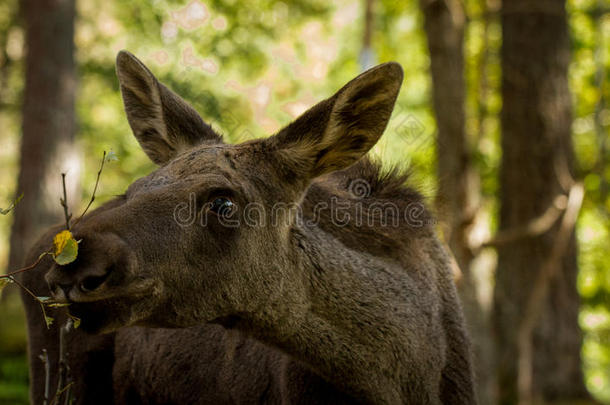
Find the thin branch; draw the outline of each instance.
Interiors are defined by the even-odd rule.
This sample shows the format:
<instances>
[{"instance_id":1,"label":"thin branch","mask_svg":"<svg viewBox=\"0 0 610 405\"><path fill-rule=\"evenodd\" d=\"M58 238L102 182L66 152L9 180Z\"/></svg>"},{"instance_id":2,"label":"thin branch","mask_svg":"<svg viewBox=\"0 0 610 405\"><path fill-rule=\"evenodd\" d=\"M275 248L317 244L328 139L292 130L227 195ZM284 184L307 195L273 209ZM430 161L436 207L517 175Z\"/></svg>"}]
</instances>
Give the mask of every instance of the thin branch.
<instances>
[{"instance_id":1,"label":"thin branch","mask_svg":"<svg viewBox=\"0 0 610 405\"><path fill-rule=\"evenodd\" d=\"M41 302L40 301L36 295L29 289L22 284L16 279L14 277L10 276L9 278L16 284L29 294L31 296L39 302Z\"/></svg>"},{"instance_id":2,"label":"thin branch","mask_svg":"<svg viewBox=\"0 0 610 405\"><path fill-rule=\"evenodd\" d=\"M71 389L74 383L75 382L71 381L62 388L63 389L56 394L60 396L65 392L66 394L64 402L65 405L69 403L70 393L71 393ZM51 402L50 405L55 405L53 404L58 403L57 395Z\"/></svg>"},{"instance_id":3,"label":"thin branch","mask_svg":"<svg viewBox=\"0 0 610 405\"><path fill-rule=\"evenodd\" d=\"M473 251L477 252L482 248L502 246L517 240L539 236L547 232L557 221L560 217L566 206L566 195L558 195L553 201L543 214L533 219L528 223L522 226L519 226L498 232L492 237L482 242L476 246L471 247Z\"/></svg>"},{"instance_id":4,"label":"thin branch","mask_svg":"<svg viewBox=\"0 0 610 405\"><path fill-rule=\"evenodd\" d=\"M69 383L64 386L64 380L66 380L67 370L68 367L67 362L67 351L66 334L72 330L73 321L69 317L64 326L60 329L59 342L59 349L58 372L58 382L56 392L52 404L59 401L62 394L69 385Z\"/></svg>"},{"instance_id":5,"label":"thin branch","mask_svg":"<svg viewBox=\"0 0 610 405\"><path fill-rule=\"evenodd\" d=\"M32 269L36 267L42 260L47 254L52 254L51 250L46 252L42 253L34 263L28 266L19 269L8 273L4 275L0 275L0 279L6 277L10 278L15 275Z\"/></svg>"},{"instance_id":6,"label":"thin branch","mask_svg":"<svg viewBox=\"0 0 610 405\"><path fill-rule=\"evenodd\" d=\"M13 276L9 277L12 281L25 291L38 302L41 308L43 316L45 320L45 323L47 327L48 330L49 328L49 324L47 321L47 314L45 309L44 304L31 290L26 287L16 279Z\"/></svg>"},{"instance_id":7,"label":"thin branch","mask_svg":"<svg viewBox=\"0 0 610 405\"><path fill-rule=\"evenodd\" d=\"M71 402L72 390L72 386L74 385L74 381L69 381L64 388L60 394L64 392L65 391L64 401L64 405L69 405L72 401ZM69 373L69 366L67 369L68 375Z\"/></svg>"},{"instance_id":8,"label":"thin branch","mask_svg":"<svg viewBox=\"0 0 610 405\"><path fill-rule=\"evenodd\" d=\"M70 228L70 223L71 215L68 211L67 198L66 185L65 181L66 173L61 173L62 179L63 194L63 198L60 198L60 203L63 207L66 225L66 229L69 230Z\"/></svg>"},{"instance_id":9,"label":"thin branch","mask_svg":"<svg viewBox=\"0 0 610 405\"><path fill-rule=\"evenodd\" d=\"M98 171L94 188L91 198L88 204L83 212L79 217L80 218L76 219L73 225L74 226L83 218L94 201L100 178L104 165L106 158L106 151L104 151L99 171Z\"/></svg>"},{"instance_id":10,"label":"thin branch","mask_svg":"<svg viewBox=\"0 0 610 405\"><path fill-rule=\"evenodd\" d=\"M584 196L584 189L582 183L576 183L570 190L566 209L559 229L557 233L548 259L541 266L525 307L524 316L518 330L518 385L520 404L531 404L533 366L533 343L532 334L543 309L550 282L557 273L561 265L561 260L572 237L573 232L582 204Z\"/></svg>"},{"instance_id":11,"label":"thin branch","mask_svg":"<svg viewBox=\"0 0 610 405\"><path fill-rule=\"evenodd\" d=\"M570 190L576 181L570 172L568 161L566 154L565 149L561 148L555 155L553 161L554 168L556 175L559 184L566 193Z\"/></svg>"},{"instance_id":12,"label":"thin branch","mask_svg":"<svg viewBox=\"0 0 610 405\"><path fill-rule=\"evenodd\" d=\"M48 403L50 384L50 369L49 358L48 353L46 349L42 349L42 354L38 357L40 358L44 365L45 375L45 379L44 396L43 405L47 405Z\"/></svg>"}]
</instances>

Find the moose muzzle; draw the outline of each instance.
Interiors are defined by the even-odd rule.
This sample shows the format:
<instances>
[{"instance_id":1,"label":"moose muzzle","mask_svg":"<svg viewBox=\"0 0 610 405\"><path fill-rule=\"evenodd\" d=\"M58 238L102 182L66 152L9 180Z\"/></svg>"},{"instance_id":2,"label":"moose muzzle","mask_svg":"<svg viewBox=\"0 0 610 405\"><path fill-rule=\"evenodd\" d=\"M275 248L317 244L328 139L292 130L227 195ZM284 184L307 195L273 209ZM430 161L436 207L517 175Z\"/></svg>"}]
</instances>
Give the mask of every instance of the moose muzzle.
<instances>
[{"instance_id":1,"label":"moose muzzle","mask_svg":"<svg viewBox=\"0 0 610 405\"><path fill-rule=\"evenodd\" d=\"M74 238L80 241L79 252L75 261L67 265L62 266L54 264L45 277L54 300L58 302L83 302L94 301L105 298L114 290L120 287L133 261L128 245L117 235L113 233L89 234L75 233Z\"/></svg>"}]
</instances>

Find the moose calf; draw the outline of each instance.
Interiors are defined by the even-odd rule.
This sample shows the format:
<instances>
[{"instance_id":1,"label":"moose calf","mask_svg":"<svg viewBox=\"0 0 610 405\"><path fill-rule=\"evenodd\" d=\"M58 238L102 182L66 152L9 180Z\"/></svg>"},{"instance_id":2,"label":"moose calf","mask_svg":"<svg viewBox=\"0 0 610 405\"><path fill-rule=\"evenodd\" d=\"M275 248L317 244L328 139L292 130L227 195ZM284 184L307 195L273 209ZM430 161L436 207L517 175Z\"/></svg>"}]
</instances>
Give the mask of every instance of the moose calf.
<instances>
[{"instance_id":1,"label":"moose calf","mask_svg":"<svg viewBox=\"0 0 610 405\"><path fill-rule=\"evenodd\" d=\"M69 312L83 320L80 329L69 334L69 365L76 382L74 390L78 403L338 403L475 404L468 341L447 255L439 241L419 194L405 186L405 177L394 171L383 171L365 156L384 133L404 76L400 65L389 62L366 71L273 136L235 145L226 144L185 101L161 84L139 60L124 50L117 56L117 72L128 121L143 150L160 168L131 184L125 193L89 214L73 227L74 238L82 240L77 260L63 267L45 261L46 276L38 270L24 274L22 281L39 295L52 295L55 301L69 303ZM52 366L57 364L57 329L46 331L37 304L25 297L28 316L33 402L40 403L45 376L38 356L42 348L49 350ZM45 235L29 257L33 259L47 246L57 228ZM189 209L188 222L180 212Z\"/></svg>"}]
</instances>

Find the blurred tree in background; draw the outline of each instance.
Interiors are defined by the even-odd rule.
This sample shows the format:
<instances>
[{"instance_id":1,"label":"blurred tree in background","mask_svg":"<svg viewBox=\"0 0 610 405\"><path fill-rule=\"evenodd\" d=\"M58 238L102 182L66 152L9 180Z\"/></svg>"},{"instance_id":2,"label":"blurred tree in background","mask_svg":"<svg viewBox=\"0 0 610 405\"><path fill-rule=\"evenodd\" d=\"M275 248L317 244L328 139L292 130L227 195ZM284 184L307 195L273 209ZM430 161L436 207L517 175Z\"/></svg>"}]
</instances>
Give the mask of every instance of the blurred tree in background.
<instances>
[{"instance_id":1,"label":"blurred tree in background","mask_svg":"<svg viewBox=\"0 0 610 405\"><path fill-rule=\"evenodd\" d=\"M548 256L549 242L538 249L527 241L520 254L510 245L499 256L487 245L496 233L514 225L523 225L547 206L555 185L539 200L535 191L521 197L533 210L509 223L500 211L500 189L506 189L500 170L503 152L526 154L525 144L546 136L529 125L519 139L501 139L509 132L499 118L503 100L502 69L506 62L523 63L534 69L544 69L541 59L549 54L523 54L519 60L501 62L502 35L507 29L499 0L426 0L403 2L387 0L356 0L283 2L271 0L236 1L160 0L77 0L74 37L76 70L75 154L64 162L73 162L67 178L82 186L74 201L88 200L102 150L113 150L120 160L106 166L96 201L100 203L124 191L128 183L154 169L133 139L123 112L114 67L114 58L119 49L128 49L142 59L166 84L190 102L228 141L237 142L271 134L320 99L329 95L359 72L364 47L369 47L376 62L396 60L405 68L405 81L387 132L373 151L388 164L409 165L414 171L412 182L427 196L442 220L439 227L462 270L458 283L475 343L482 404L494 403L500 394L495 373L501 367L494 360L490 322L496 286L516 301L525 299L542 261ZM610 245L608 140L610 124L610 59L607 52L610 35L610 7L605 0L568 0L566 7L570 41L558 34L552 45L570 47L569 80L572 110L571 140L574 148L573 177L584 183L585 197L576 228L578 252L565 258L578 263L577 286L581 301L578 320L584 336L581 358L587 389L599 400L610 404L610 264L606 251ZM27 126L20 126L28 99L29 21L45 11L33 3L49 4L54 2L6 0L0 3L0 183L0 207L5 207L20 190L20 144L26 144ZM27 403L27 367L25 361L25 329L16 295L0 303L0 404ZM536 356L557 356L557 349L544 350L561 330L553 316L563 293L550 293L538 324L546 332L536 335ZM23 212L27 202L59 208L60 171L49 173L50 177L42 198L33 191L25 192ZM19 212L0 218L0 269L9 269L9 242L11 225L17 227ZM35 55L46 60L68 50L52 50L60 44L62 26L44 38L52 45ZM522 39L543 53L542 32L546 26L538 23ZM562 367L563 356L541 364L554 370L535 370L553 380ZM33 145L47 152L39 163L52 160L55 150L40 143ZM550 151L538 145L529 151L533 160ZM65 101L56 92L48 108L60 108ZM569 136L570 123L557 119L563 136ZM561 14L563 1L540 2L533 0L527 3L552 4ZM517 266L505 258L512 253L526 264ZM517 94L513 103L535 102ZM496 285L496 261L500 260L497 274L507 281ZM520 167L504 165L516 177ZM28 218L41 226L50 216L40 219ZM548 401L553 399L545 388L540 391ZM561 28L552 24L545 36ZM370 6L369 23L365 17L366 3ZM59 136L70 137L69 125ZM517 186L510 194L528 191ZM514 127L537 123L515 122ZM570 265L574 281L576 263ZM43 84L60 86L61 82Z\"/></svg>"},{"instance_id":2,"label":"blurred tree in background","mask_svg":"<svg viewBox=\"0 0 610 405\"><path fill-rule=\"evenodd\" d=\"M534 399L576 401L588 399L582 374L580 350L582 339L578 323L579 300L576 283L578 271L575 234L573 224L566 224L570 216L577 216L580 210L581 187L573 178L574 158L571 138L572 102L568 86L568 70L570 55L567 20L564 1L536 3L524 0L502 3L501 20L503 41L501 55L502 77L501 150L499 235L505 235L512 230L520 230L498 244L498 262L494 295L494 330L498 349L499 399L501 404L530 403ZM534 229L533 221L545 225Z\"/></svg>"},{"instance_id":3,"label":"blurred tree in background","mask_svg":"<svg viewBox=\"0 0 610 405\"><path fill-rule=\"evenodd\" d=\"M76 83L74 60L74 29L75 7L74 0L51 2L40 0L24 0L22 6L25 40L27 44L25 51L25 66L22 108L22 129L19 172L17 184L17 193L30 196L15 207L10 242L9 268L20 268L28 248L45 229L61 220L63 215L61 206L55 202L62 188L57 176L63 172L79 172L78 159L74 156L75 114L74 110ZM68 184L68 190L74 195L77 182L74 178Z\"/></svg>"}]
</instances>

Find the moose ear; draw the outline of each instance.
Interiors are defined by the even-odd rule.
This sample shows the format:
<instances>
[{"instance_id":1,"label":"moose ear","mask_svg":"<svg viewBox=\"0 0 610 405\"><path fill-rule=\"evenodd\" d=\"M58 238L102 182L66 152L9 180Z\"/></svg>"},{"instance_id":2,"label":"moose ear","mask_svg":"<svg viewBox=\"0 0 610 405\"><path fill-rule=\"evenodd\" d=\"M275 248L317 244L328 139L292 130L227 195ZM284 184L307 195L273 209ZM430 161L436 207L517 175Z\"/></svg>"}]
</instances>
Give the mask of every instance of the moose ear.
<instances>
[{"instance_id":1,"label":"moose ear","mask_svg":"<svg viewBox=\"0 0 610 405\"><path fill-rule=\"evenodd\" d=\"M402 82L403 74L401 66L393 61L375 67L361 74L343 87L332 97L317 104L275 135L267 140L268 147L275 152L278 164L287 168L281 170L290 176L296 175L306 180L332 171L345 168L358 160L372 148L384 132L390 117Z\"/></svg>"},{"instance_id":2,"label":"moose ear","mask_svg":"<svg viewBox=\"0 0 610 405\"><path fill-rule=\"evenodd\" d=\"M116 68L127 118L134 134L144 151L154 163L161 165L172 159L176 154L206 140L210 141L221 142L221 137L214 132L210 126L206 124L195 110L185 101L158 81L145 65L133 55L126 51L120 51L116 60Z\"/></svg>"}]
</instances>

